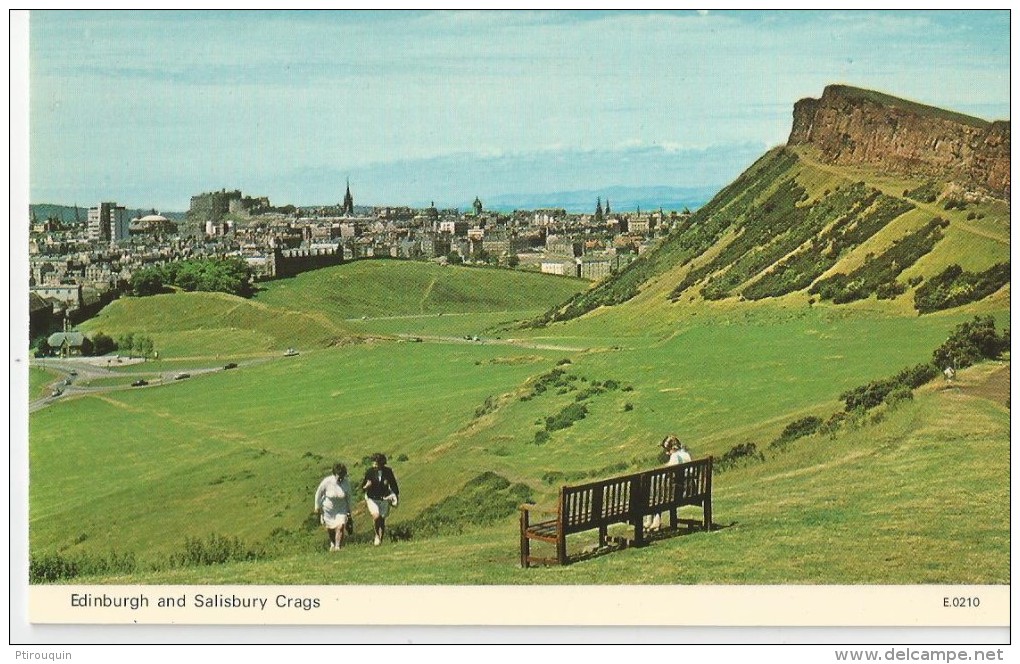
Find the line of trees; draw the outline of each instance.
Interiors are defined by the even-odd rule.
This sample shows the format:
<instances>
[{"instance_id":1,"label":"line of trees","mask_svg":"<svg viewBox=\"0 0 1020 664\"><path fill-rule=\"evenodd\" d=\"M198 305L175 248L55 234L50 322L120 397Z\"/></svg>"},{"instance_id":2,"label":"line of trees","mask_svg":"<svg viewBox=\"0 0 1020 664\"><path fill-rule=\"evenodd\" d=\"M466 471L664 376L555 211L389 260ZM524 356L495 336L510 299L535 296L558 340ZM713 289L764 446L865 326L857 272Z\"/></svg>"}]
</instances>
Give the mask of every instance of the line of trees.
<instances>
[{"instance_id":1,"label":"line of trees","mask_svg":"<svg viewBox=\"0 0 1020 664\"><path fill-rule=\"evenodd\" d=\"M172 286L185 291L204 291L223 292L249 298L254 293L251 270L245 262L237 257L224 259L193 259L174 262L142 269L133 274L130 284L132 295L145 296L168 292Z\"/></svg>"}]
</instances>

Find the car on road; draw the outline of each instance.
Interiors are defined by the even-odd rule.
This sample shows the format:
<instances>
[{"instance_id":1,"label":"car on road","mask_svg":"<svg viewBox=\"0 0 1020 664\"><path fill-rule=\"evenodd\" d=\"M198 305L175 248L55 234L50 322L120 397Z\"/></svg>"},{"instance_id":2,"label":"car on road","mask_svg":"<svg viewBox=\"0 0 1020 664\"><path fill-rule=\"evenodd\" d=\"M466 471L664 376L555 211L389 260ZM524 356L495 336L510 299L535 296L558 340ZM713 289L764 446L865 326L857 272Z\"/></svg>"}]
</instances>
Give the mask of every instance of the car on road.
<instances>
[{"instance_id":1,"label":"car on road","mask_svg":"<svg viewBox=\"0 0 1020 664\"><path fill-rule=\"evenodd\" d=\"M78 371L72 369L69 373L70 376L78 376Z\"/></svg>"},{"instance_id":2,"label":"car on road","mask_svg":"<svg viewBox=\"0 0 1020 664\"><path fill-rule=\"evenodd\" d=\"M134 387L145 386L149 384L148 380L140 379L131 383L131 386Z\"/></svg>"},{"instance_id":3,"label":"car on road","mask_svg":"<svg viewBox=\"0 0 1020 664\"><path fill-rule=\"evenodd\" d=\"M174 380L181 380L190 378L190 374L186 373L180 373L174 376Z\"/></svg>"},{"instance_id":4,"label":"car on road","mask_svg":"<svg viewBox=\"0 0 1020 664\"><path fill-rule=\"evenodd\" d=\"M290 357L291 356L295 356L299 354L299 353L300 352L293 348L289 348L285 351L284 356Z\"/></svg>"},{"instance_id":5,"label":"car on road","mask_svg":"<svg viewBox=\"0 0 1020 664\"><path fill-rule=\"evenodd\" d=\"M224 370L227 370L237 368L237 363L232 362L230 363L229 363L224 366Z\"/></svg>"},{"instance_id":6,"label":"car on road","mask_svg":"<svg viewBox=\"0 0 1020 664\"><path fill-rule=\"evenodd\" d=\"M58 397L62 395L63 391L63 390L58 388L58 389L53 390L51 394L51 397Z\"/></svg>"}]
</instances>

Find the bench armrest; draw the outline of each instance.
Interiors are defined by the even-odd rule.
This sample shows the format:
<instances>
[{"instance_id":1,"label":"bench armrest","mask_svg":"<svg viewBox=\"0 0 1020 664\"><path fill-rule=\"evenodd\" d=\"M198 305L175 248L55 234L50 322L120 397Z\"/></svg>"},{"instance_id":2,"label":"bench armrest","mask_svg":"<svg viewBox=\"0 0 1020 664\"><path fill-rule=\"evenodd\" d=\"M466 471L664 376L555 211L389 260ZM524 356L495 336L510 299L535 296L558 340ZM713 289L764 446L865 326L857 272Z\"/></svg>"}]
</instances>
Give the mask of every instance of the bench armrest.
<instances>
[{"instance_id":1,"label":"bench armrest","mask_svg":"<svg viewBox=\"0 0 1020 664\"><path fill-rule=\"evenodd\" d=\"M551 509L539 507L533 504L523 504L519 506L519 510L529 512L535 512L547 514L558 514L558 510Z\"/></svg>"}]
</instances>

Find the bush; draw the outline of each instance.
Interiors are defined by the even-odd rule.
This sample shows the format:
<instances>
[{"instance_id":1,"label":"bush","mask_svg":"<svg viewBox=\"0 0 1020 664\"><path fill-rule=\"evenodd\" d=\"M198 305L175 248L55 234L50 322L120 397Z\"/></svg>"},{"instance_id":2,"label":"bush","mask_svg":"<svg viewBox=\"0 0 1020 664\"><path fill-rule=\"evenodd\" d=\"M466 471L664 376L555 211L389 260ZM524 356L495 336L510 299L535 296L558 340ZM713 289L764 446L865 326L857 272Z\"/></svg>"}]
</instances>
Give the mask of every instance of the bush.
<instances>
[{"instance_id":1,"label":"bush","mask_svg":"<svg viewBox=\"0 0 1020 664\"><path fill-rule=\"evenodd\" d=\"M29 572L29 583L45 583L76 578L82 576L109 574L126 574L135 571L137 566L134 554L126 553L110 552L104 555L68 557L58 553L30 557Z\"/></svg>"},{"instance_id":2,"label":"bush","mask_svg":"<svg viewBox=\"0 0 1020 664\"><path fill-rule=\"evenodd\" d=\"M845 392L839 398L844 401L846 411L867 410L882 404L890 393L899 388L913 389L921 386L940 374L936 364L917 364L916 366L902 370L891 378L874 381Z\"/></svg>"},{"instance_id":3,"label":"bush","mask_svg":"<svg viewBox=\"0 0 1020 664\"><path fill-rule=\"evenodd\" d=\"M498 408L498 404L497 399L492 396L487 396L483 404L475 409L474 416L476 419L494 411Z\"/></svg>"},{"instance_id":4,"label":"bush","mask_svg":"<svg viewBox=\"0 0 1020 664\"><path fill-rule=\"evenodd\" d=\"M885 403L890 407L894 407L904 402L913 400L913 394L912 390L906 387L900 387L891 391L885 398Z\"/></svg>"},{"instance_id":5,"label":"bush","mask_svg":"<svg viewBox=\"0 0 1020 664\"><path fill-rule=\"evenodd\" d=\"M738 444L723 454L718 463L714 465L715 471L722 471L733 467L743 462L752 461L764 461L764 454L759 451L754 443L749 442L741 444Z\"/></svg>"},{"instance_id":6,"label":"bush","mask_svg":"<svg viewBox=\"0 0 1020 664\"><path fill-rule=\"evenodd\" d=\"M977 273L966 272L958 265L952 264L914 292L914 307L920 313L928 313L946 309L981 300L997 291L1011 280L1009 261L992 266L987 270Z\"/></svg>"},{"instance_id":7,"label":"bush","mask_svg":"<svg viewBox=\"0 0 1020 664\"><path fill-rule=\"evenodd\" d=\"M799 438L813 434L822 426L823 422L819 417L813 416L809 416L792 422L785 427L777 439L770 444L770 447L781 447L790 442Z\"/></svg>"},{"instance_id":8,"label":"bush","mask_svg":"<svg viewBox=\"0 0 1020 664\"><path fill-rule=\"evenodd\" d=\"M486 524L502 520L517 512L520 505L532 501L532 490L522 483L513 484L502 476L488 470L470 480L454 494L426 508L412 521L406 525L408 540L412 534L417 537L443 533L455 534L463 531L468 524Z\"/></svg>"},{"instance_id":9,"label":"bush","mask_svg":"<svg viewBox=\"0 0 1020 664\"><path fill-rule=\"evenodd\" d=\"M565 407L558 413L545 419L545 427L547 431L551 432L570 427L575 422L585 418L588 412L586 407L583 404L575 402L570 404Z\"/></svg>"},{"instance_id":10,"label":"bush","mask_svg":"<svg viewBox=\"0 0 1020 664\"><path fill-rule=\"evenodd\" d=\"M548 431L544 429L542 429L535 432L534 440L534 444L539 445L546 443L550 439L550 435Z\"/></svg>"},{"instance_id":11,"label":"bush","mask_svg":"<svg viewBox=\"0 0 1020 664\"><path fill-rule=\"evenodd\" d=\"M185 541L182 552L170 555L170 563L173 567L214 565L231 562L256 560L264 556L264 552L257 548L248 548L241 539L212 534L205 539L188 537Z\"/></svg>"},{"instance_id":12,"label":"bush","mask_svg":"<svg viewBox=\"0 0 1020 664\"><path fill-rule=\"evenodd\" d=\"M971 321L960 324L943 344L933 352L933 361L936 367L950 367L961 369L974 364L983 359L992 359L1009 349L1010 334L1007 329L1000 335L996 330L994 317L976 317Z\"/></svg>"},{"instance_id":13,"label":"bush","mask_svg":"<svg viewBox=\"0 0 1020 664\"><path fill-rule=\"evenodd\" d=\"M105 355L117 350L117 345L113 338L100 331L93 335L92 339L93 351L94 355L99 356Z\"/></svg>"}]
</instances>

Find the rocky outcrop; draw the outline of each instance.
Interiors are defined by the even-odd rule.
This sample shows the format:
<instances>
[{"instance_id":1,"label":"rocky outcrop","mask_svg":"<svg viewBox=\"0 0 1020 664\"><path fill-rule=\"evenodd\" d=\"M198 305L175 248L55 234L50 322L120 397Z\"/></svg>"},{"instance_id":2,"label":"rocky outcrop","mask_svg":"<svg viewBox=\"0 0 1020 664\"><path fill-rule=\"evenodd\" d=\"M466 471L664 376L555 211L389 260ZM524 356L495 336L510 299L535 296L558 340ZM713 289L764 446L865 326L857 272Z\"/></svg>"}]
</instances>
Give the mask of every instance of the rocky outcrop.
<instances>
[{"instance_id":1,"label":"rocky outcrop","mask_svg":"<svg viewBox=\"0 0 1020 664\"><path fill-rule=\"evenodd\" d=\"M867 164L881 167L894 172L950 180L967 187L978 188L999 197L1008 197L1010 189L1010 123L1006 121L991 122L893 97L876 92L838 85L827 86L819 99L802 99L795 104L792 130L788 145L810 144L816 147L825 162L842 165Z\"/></svg>"}]
</instances>

